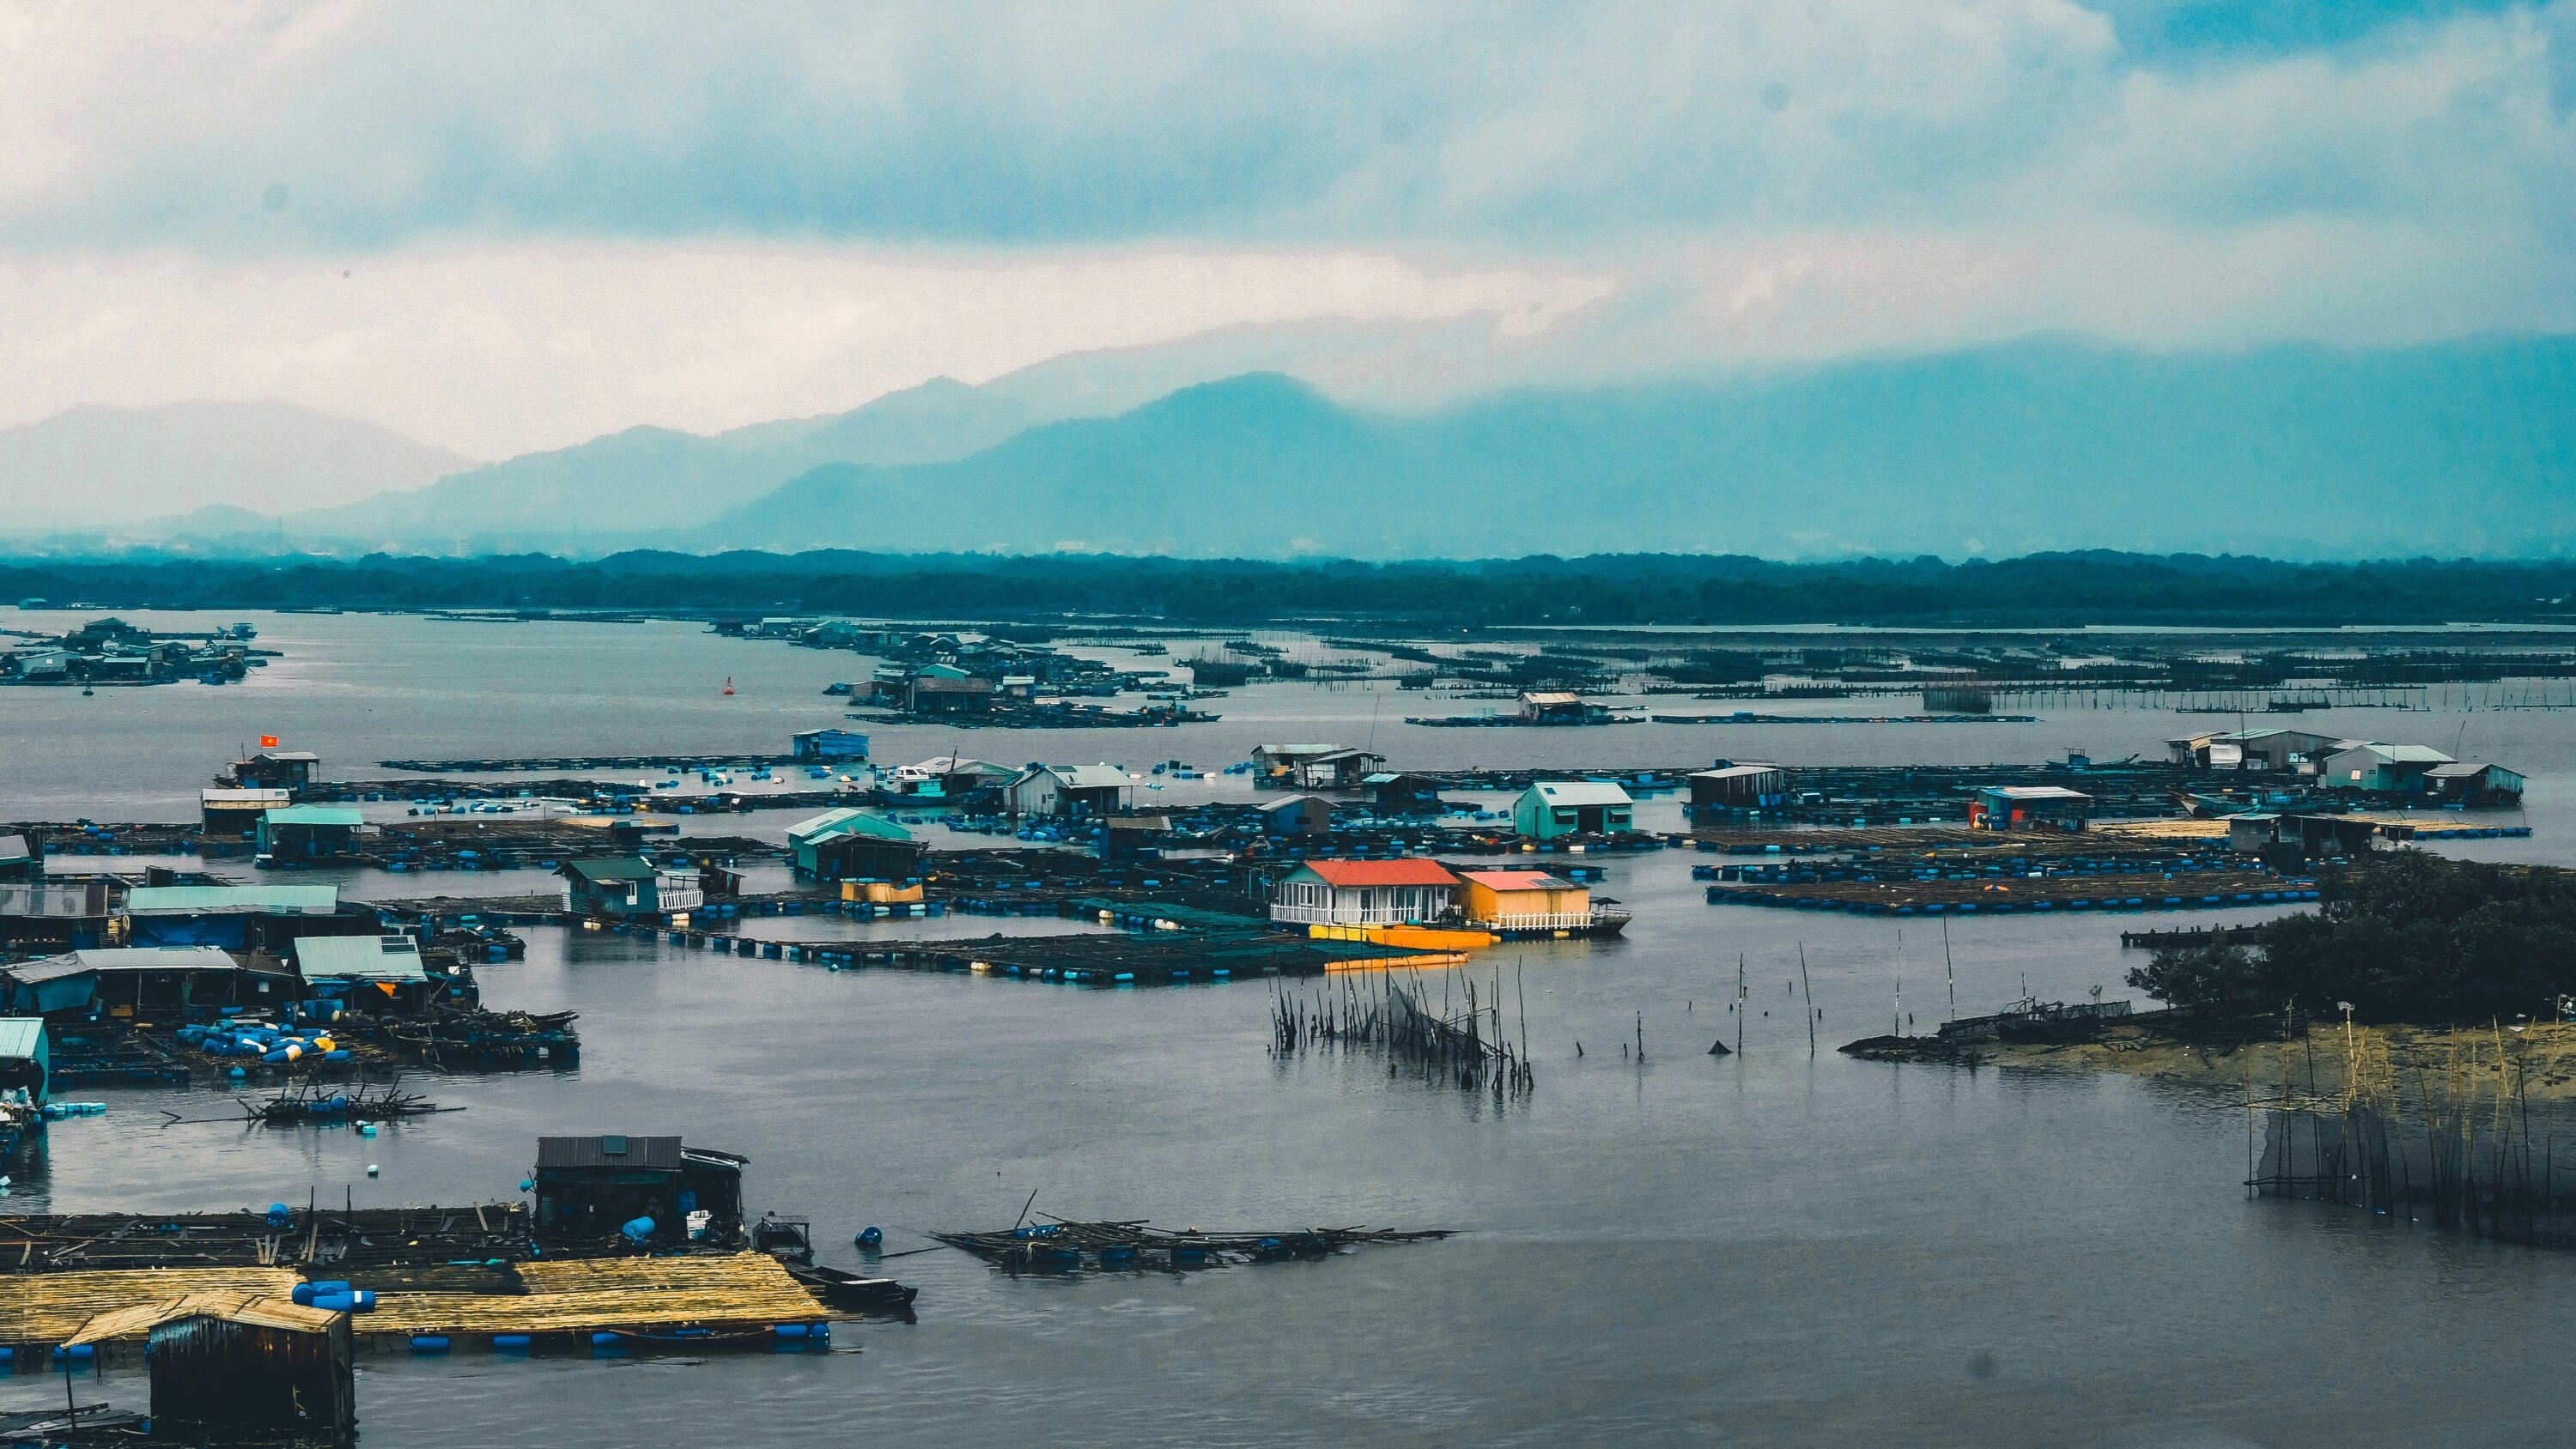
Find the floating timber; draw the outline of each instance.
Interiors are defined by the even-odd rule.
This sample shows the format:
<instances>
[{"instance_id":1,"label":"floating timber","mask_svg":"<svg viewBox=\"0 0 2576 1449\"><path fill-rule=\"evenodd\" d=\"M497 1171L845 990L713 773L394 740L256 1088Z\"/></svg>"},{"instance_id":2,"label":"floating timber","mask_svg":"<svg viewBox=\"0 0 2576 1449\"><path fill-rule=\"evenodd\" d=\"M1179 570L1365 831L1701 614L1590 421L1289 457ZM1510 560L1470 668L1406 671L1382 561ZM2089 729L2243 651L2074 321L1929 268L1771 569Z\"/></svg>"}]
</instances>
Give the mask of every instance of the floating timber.
<instances>
[{"instance_id":1,"label":"floating timber","mask_svg":"<svg viewBox=\"0 0 2576 1449\"><path fill-rule=\"evenodd\" d=\"M997 1231L933 1233L934 1239L1012 1271L1070 1271L1087 1266L1105 1270L1184 1270L1242 1263L1322 1258L1364 1244L1419 1242L1446 1238L1452 1230L1381 1230L1362 1227L1287 1229L1263 1232L1168 1231L1152 1228L1147 1220L1080 1222L1040 1214L1047 1222Z\"/></svg>"}]
</instances>

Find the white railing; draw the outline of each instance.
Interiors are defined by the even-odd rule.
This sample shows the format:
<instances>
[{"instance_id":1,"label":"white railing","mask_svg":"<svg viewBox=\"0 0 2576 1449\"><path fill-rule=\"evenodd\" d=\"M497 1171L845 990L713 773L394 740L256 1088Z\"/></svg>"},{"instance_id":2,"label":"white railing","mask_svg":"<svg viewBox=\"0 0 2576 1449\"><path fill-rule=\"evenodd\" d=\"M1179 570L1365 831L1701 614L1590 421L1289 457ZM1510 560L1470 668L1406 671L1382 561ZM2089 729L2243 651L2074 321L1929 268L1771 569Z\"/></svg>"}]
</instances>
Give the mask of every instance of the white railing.
<instances>
[{"instance_id":1,"label":"white railing","mask_svg":"<svg viewBox=\"0 0 2576 1449\"><path fill-rule=\"evenodd\" d=\"M1346 925L1400 925L1421 923L1426 919L1420 912L1385 906L1339 906L1274 904L1269 907L1269 918L1275 922L1301 924Z\"/></svg>"},{"instance_id":2,"label":"white railing","mask_svg":"<svg viewBox=\"0 0 2576 1449\"><path fill-rule=\"evenodd\" d=\"M1487 921L1471 921L1471 925L1497 930L1553 930L1587 928L1595 922L1594 913L1586 912L1509 914Z\"/></svg>"}]
</instances>

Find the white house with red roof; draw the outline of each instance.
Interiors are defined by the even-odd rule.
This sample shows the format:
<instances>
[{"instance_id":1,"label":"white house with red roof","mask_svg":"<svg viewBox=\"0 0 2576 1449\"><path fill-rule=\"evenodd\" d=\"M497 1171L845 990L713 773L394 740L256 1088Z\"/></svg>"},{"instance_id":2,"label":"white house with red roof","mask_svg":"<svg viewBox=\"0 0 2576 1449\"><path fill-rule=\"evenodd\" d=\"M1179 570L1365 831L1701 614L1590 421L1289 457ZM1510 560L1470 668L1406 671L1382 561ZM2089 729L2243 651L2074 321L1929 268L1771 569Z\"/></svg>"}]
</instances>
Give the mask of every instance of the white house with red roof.
<instances>
[{"instance_id":1,"label":"white house with red roof","mask_svg":"<svg viewBox=\"0 0 2576 1449\"><path fill-rule=\"evenodd\" d=\"M1310 861L1283 876L1271 890L1270 918L1275 922L1309 925L1410 925L1437 922L1451 911L1460 883L1456 875L1435 861L1421 859L1371 861Z\"/></svg>"}]
</instances>

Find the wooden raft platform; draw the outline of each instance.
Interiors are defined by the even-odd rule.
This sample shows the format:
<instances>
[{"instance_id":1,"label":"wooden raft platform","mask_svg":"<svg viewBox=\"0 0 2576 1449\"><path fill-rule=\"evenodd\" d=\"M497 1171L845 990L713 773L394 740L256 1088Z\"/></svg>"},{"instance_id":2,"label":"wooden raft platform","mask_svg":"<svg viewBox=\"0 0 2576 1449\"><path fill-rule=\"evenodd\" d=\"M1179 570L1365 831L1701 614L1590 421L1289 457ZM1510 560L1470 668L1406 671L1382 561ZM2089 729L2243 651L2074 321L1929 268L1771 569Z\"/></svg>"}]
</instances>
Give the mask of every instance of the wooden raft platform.
<instances>
[{"instance_id":1,"label":"wooden raft platform","mask_svg":"<svg viewBox=\"0 0 2576 1449\"><path fill-rule=\"evenodd\" d=\"M0 1282L0 1345L47 1346L64 1342L98 1316L198 1293L226 1293L287 1298L301 1278L297 1272L281 1268L232 1267L224 1268L180 1268L47 1273L12 1277Z\"/></svg>"},{"instance_id":2,"label":"wooden raft platform","mask_svg":"<svg viewBox=\"0 0 2576 1449\"><path fill-rule=\"evenodd\" d=\"M389 1293L380 1296L375 1311L353 1316L352 1330L363 1335L539 1335L621 1331L651 1333L691 1327L720 1332L762 1330L781 1323L811 1323L830 1316L814 1297L769 1255L748 1252L720 1257L668 1257L524 1262L518 1270L529 1291L523 1294Z\"/></svg>"}]
</instances>

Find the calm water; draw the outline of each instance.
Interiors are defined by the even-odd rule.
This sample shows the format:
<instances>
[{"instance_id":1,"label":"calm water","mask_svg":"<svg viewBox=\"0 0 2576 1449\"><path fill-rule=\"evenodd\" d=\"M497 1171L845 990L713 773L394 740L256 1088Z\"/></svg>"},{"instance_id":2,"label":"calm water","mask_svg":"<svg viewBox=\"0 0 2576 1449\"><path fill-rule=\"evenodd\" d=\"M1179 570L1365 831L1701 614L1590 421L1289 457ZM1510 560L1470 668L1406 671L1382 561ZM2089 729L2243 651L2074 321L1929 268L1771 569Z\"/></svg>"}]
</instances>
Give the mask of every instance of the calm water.
<instances>
[{"instance_id":1,"label":"calm water","mask_svg":"<svg viewBox=\"0 0 2576 1449\"><path fill-rule=\"evenodd\" d=\"M1525 974L1539 1090L1509 1106L1388 1077L1367 1059L1269 1060L1263 985L1121 992L716 958L624 938L533 932L529 961L485 970L495 1003L582 1011L586 1062L577 1075L439 1081L434 1094L471 1110L359 1138L152 1122L222 1109L220 1093L99 1090L111 1114L58 1125L50 1173L19 1185L15 1208L241 1207L351 1189L362 1203L508 1197L544 1131L669 1132L750 1154L752 1204L811 1215L830 1261L870 1222L900 1251L930 1228L1006 1224L1033 1188L1041 1211L1211 1226L1373 1223L1467 1228L1454 1241L1198 1275L1012 1281L947 1251L891 1265L923 1288L919 1323L845 1329L834 1356L614 1362L370 1359L360 1387L366 1444L780 1445L890 1437L904 1443L1568 1443L2258 1445L2558 1440L2576 1258L2390 1230L2326 1209L2244 1201L2244 1121L2207 1097L2128 1080L1857 1064L1831 1045L1887 1028L1897 995L1927 1023L1947 1004L1938 928L1811 916L1704 905L1680 854L1615 861L1609 890L1639 912L1626 941L1496 952L1479 969ZM821 685L865 674L855 657L713 638L685 626L484 626L351 617L261 619L263 640L291 653L245 687L0 692L0 818L185 818L195 789L239 741L272 732L341 764L402 755L775 749L788 730L839 721ZM1217 726L1082 735L877 729L878 753L1229 763L1260 738L1369 739L1401 764L2034 760L2075 744L2117 758L2194 722L2140 711L2052 714L2040 725L1427 731L1395 722L1425 696L1283 687L1237 691ZM1958 1010L2121 985L2116 922L2059 917L1955 925ZM2352 715L2313 726L2427 741L2529 770L2536 838L2483 852L2564 861L2576 720L2560 714ZM1702 1055L1722 1035L1740 951L1754 991L1741 1058ZM1816 1060L1786 989L1803 945L1825 1021ZM438 877L436 890L525 890L537 877ZM0 1381L0 1404L43 1403L60 1381ZM139 1402L139 1377L83 1390ZM1622 1060L1642 1014L1646 1060Z\"/></svg>"}]
</instances>

